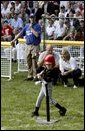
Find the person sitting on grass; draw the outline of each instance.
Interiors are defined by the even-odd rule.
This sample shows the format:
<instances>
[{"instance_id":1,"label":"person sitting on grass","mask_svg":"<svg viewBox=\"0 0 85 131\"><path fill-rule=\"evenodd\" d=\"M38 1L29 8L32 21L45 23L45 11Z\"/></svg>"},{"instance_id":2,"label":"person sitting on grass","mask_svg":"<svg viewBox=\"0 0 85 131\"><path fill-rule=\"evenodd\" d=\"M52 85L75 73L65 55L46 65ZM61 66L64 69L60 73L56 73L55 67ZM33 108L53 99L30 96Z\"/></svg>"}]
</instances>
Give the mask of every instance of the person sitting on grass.
<instances>
[{"instance_id":1,"label":"person sitting on grass","mask_svg":"<svg viewBox=\"0 0 85 131\"><path fill-rule=\"evenodd\" d=\"M65 115L67 110L65 110L67 109L63 107L52 98L52 82L54 78L55 74L54 75L53 71L55 64L55 59L53 55L52 54L48 54L45 58L44 60L44 64L45 66L43 71L41 71L38 75L37 73L38 78L42 81L44 80L47 84L48 88L48 94L50 103L54 105L55 107L59 109L59 112L61 116L64 116ZM46 87L44 83L42 82L41 81L42 85L42 86L36 102L36 104L34 112L32 112L32 117L35 116L39 116L39 112L38 112L42 101L44 97L45 95L46 97Z\"/></svg>"}]
</instances>

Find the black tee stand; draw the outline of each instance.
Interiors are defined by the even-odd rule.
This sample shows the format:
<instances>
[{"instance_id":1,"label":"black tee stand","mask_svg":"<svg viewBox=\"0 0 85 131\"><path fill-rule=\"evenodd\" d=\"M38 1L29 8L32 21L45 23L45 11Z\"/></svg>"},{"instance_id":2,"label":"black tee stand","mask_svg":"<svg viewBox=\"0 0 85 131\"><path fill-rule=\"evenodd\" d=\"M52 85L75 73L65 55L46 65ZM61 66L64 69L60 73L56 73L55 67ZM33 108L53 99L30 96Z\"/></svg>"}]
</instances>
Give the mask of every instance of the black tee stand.
<instances>
[{"instance_id":1,"label":"black tee stand","mask_svg":"<svg viewBox=\"0 0 85 131\"><path fill-rule=\"evenodd\" d=\"M46 89L46 107L47 119L48 123L50 120L50 112L49 99L48 86L47 82L45 85Z\"/></svg>"}]
</instances>

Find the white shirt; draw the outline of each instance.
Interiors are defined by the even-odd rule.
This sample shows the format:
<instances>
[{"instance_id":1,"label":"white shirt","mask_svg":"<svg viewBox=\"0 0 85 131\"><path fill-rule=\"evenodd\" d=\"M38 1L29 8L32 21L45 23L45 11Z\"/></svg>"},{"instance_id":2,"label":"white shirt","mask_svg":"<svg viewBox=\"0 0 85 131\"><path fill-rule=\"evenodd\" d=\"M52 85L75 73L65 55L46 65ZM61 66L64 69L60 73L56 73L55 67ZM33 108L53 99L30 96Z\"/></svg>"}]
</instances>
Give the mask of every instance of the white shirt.
<instances>
[{"instance_id":1,"label":"white shirt","mask_svg":"<svg viewBox=\"0 0 85 131\"><path fill-rule=\"evenodd\" d=\"M20 2L17 6L15 2L15 9L16 13L18 11L20 11L21 5L21 4Z\"/></svg>"},{"instance_id":2,"label":"white shirt","mask_svg":"<svg viewBox=\"0 0 85 131\"><path fill-rule=\"evenodd\" d=\"M11 23L13 28L23 28L23 20L22 19L18 17L18 19L17 20L13 19L12 18L12 23Z\"/></svg>"},{"instance_id":3,"label":"white shirt","mask_svg":"<svg viewBox=\"0 0 85 131\"><path fill-rule=\"evenodd\" d=\"M64 74L64 70L68 70L67 71L71 69L77 69L78 67L76 60L72 57L71 57L69 61L65 61L61 58L60 57L59 64L59 68L62 74L63 72Z\"/></svg>"},{"instance_id":4,"label":"white shirt","mask_svg":"<svg viewBox=\"0 0 85 131\"><path fill-rule=\"evenodd\" d=\"M58 27L57 25L54 33L54 39L58 38L56 37L61 37L63 34L65 30L65 27L63 25L61 28L59 24Z\"/></svg>"},{"instance_id":5,"label":"white shirt","mask_svg":"<svg viewBox=\"0 0 85 131\"><path fill-rule=\"evenodd\" d=\"M59 20L55 20L54 23L54 28L57 28L55 27L59 25Z\"/></svg>"},{"instance_id":6,"label":"white shirt","mask_svg":"<svg viewBox=\"0 0 85 131\"><path fill-rule=\"evenodd\" d=\"M7 15L9 12L10 14L10 8L6 8L6 10L3 6L1 12L1 13L3 17Z\"/></svg>"},{"instance_id":7,"label":"white shirt","mask_svg":"<svg viewBox=\"0 0 85 131\"><path fill-rule=\"evenodd\" d=\"M66 10L67 8L68 1L60 1L60 7L62 6L66 6L65 7Z\"/></svg>"},{"instance_id":8,"label":"white shirt","mask_svg":"<svg viewBox=\"0 0 85 131\"><path fill-rule=\"evenodd\" d=\"M54 35L53 34L53 33L55 29L53 25L52 26L48 25L46 29L46 32L48 36Z\"/></svg>"}]
</instances>

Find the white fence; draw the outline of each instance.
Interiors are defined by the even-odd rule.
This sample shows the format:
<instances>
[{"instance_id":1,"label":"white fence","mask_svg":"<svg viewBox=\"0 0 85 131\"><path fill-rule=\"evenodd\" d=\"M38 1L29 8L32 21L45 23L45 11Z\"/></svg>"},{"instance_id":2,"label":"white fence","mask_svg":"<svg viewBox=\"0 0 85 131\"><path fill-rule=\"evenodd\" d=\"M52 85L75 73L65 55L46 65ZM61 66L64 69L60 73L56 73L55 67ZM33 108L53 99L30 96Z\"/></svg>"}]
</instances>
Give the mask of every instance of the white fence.
<instances>
[{"instance_id":1,"label":"white fence","mask_svg":"<svg viewBox=\"0 0 85 131\"><path fill-rule=\"evenodd\" d=\"M11 59L12 55L11 54L11 49L10 42L1 42L1 77L5 77L9 78L9 81L11 79L12 75L11 70L12 66Z\"/></svg>"},{"instance_id":2,"label":"white fence","mask_svg":"<svg viewBox=\"0 0 85 131\"><path fill-rule=\"evenodd\" d=\"M77 61L79 68L81 68L82 72L83 75L84 73L84 47L83 49L84 42L82 41L62 41L58 40L60 41L55 40L57 41L53 40L52 41L50 40L46 40L45 43L46 45L48 43L53 44L54 48L53 48L55 52L59 53L59 55L62 49L62 47L66 47L64 46L68 47L72 56L75 57L75 58ZM23 57L22 61L20 58L18 61L18 72L21 71L27 71L27 65L25 57ZM19 56L21 56L21 47L24 47L22 48L23 50L23 54L26 52L24 52L26 47L25 43L25 39L19 39L19 49L20 47L19 52ZM41 47L43 42L43 40L41 43Z\"/></svg>"},{"instance_id":3,"label":"white fence","mask_svg":"<svg viewBox=\"0 0 85 131\"><path fill-rule=\"evenodd\" d=\"M59 55L62 49L62 47L68 46L69 49L72 56L76 58L78 64L80 69L82 70L82 75L84 75L84 42L82 41L83 42L79 41L55 41L47 40L46 39L45 44L50 43L48 44L53 44L54 48L53 48L55 52L59 53ZM11 64L12 52L10 42L1 42L1 77L8 77L10 80L12 76L12 62ZM17 46L18 50L17 54L18 56L17 60L18 58L18 64L17 71L14 73L18 72L22 72L27 71L27 64L25 56L25 49L27 45L25 44L25 40L23 39L19 39L19 44ZM41 47L43 42L43 40L41 43Z\"/></svg>"}]
</instances>

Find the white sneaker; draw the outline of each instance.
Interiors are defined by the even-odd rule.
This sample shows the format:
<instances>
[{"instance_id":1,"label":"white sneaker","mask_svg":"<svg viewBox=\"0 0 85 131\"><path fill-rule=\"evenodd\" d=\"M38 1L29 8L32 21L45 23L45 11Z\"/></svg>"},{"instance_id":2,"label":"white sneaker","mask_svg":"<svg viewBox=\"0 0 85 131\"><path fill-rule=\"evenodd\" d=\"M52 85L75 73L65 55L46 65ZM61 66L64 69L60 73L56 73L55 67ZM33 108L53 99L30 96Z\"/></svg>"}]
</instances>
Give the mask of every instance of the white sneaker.
<instances>
[{"instance_id":1,"label":"white sneaker","mask_svg":"<svg viewBox=\"0 0 85 131\"><path fill-rule=\"evenodd\" d=\"M73 87L74 89L77 88L78 88L75 84Z\"/></svg>"},{"instance_id":2,"label":"white sneaker","mask_svg":"<svg viewBox=\"0 0 85 131\"><path fill-rule=\"evenodd\" d=\"M64 83L64 87L67 87L66 83L65 85Z\"/></svg>"}]
</instances>

